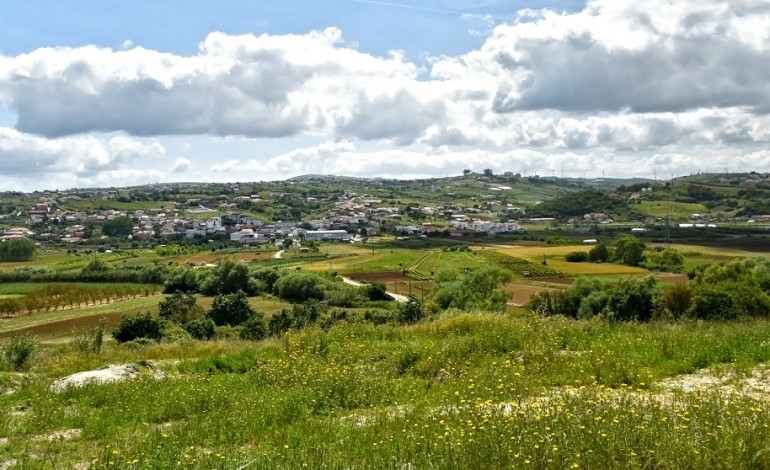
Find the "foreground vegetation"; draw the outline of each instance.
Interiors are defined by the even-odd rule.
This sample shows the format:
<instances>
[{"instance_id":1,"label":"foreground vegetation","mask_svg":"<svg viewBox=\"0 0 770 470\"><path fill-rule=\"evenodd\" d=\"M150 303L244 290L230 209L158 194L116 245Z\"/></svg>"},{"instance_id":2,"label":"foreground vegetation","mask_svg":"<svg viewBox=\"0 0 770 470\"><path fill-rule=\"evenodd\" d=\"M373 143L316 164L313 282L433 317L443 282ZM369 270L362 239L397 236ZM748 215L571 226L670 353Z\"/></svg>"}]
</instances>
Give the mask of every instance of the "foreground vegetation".
<instances>
[{"instance_id":1,"label":"foreground vegetation","mask_svg":"<svg viewBox=\"0 0 770 470\"><path fill-rule=\"evenodd\" d=\"M73 345L39 348L29 363L30 372L0 374L0 463L25 468L105 468L384 468L531 468L763 468L770 464L767 445L770 434L766 396L739 391L739 385L757 363L770 360L770 321L754 319L729 323L611 324L603 321L461 313L409 326L340 322L328 330L312 327L260 342L237 341L157 343L127 347L108 342L97 353ZM143 378L126 383L87 386L57 395L48 390L54 378L111 363L147 361ZM694 372L705 367L717 367L737 391L674 392L661 386L662 378Z\"/></svg>"}]
</instances>

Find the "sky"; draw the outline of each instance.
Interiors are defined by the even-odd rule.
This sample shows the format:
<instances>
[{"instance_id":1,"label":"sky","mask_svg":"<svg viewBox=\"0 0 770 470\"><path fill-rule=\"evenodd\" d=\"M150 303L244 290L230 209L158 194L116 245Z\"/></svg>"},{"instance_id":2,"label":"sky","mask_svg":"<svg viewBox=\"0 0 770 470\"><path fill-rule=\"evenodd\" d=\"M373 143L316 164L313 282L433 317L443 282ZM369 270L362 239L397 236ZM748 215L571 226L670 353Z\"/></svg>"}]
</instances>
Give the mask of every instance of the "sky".
<instances>
[{"instance_id":1,"label":"sky","mask_svg":"<svg viewBox=\"0 0 770 470\"><path fill-rule=\"evenodd\" d=\"M0 1L0 190L66 189L76 187L121 186L180 181L224 182L277 180L304 174L407 178L458 175L465 169L572 177L663 177L701 172L770 171L770 0L545 0L284 0L277 2L136 0L131 2L79 0Z\"/></svg>"}]
</instances>

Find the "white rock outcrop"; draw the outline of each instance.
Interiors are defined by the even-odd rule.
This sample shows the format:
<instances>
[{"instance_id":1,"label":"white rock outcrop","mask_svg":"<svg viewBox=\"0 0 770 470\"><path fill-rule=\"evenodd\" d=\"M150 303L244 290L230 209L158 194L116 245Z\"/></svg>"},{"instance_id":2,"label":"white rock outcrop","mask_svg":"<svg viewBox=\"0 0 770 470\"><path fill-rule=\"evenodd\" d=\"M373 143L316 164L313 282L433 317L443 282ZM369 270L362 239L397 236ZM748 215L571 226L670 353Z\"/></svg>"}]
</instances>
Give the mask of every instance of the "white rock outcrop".
<instances>
[{"instance_id":1,"label":"white rock outcrop","mask_svg":"<svg viewBox=\"0 0 770 470\"><path fill-rule=\"evenodd\" d=\"M50 387L50 391L56 394L60 393L70 387L80 388L87 384L101 384L128 381L139 378L141 374L139 367L134 364L113 364L100 369L80 372L58 379Z\"/></svg>"}]
</instances>

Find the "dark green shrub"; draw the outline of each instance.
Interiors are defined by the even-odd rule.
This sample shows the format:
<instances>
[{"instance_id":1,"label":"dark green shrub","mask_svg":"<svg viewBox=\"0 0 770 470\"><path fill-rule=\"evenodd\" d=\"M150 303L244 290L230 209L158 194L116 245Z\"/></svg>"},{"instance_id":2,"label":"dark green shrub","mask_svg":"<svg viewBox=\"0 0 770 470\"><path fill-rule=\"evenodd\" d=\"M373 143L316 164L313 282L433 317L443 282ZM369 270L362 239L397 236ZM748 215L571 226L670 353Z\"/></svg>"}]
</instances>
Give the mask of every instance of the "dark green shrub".
<instances>
[{"instance_id":1,"label":"dark green shrub","mask_svg":"<svg viewBox=\"0 0 770 470\"><path fill-rule=\"evenodd\" d=\"M184 325L184 329L189 333L192 338L199 340L209 340L216 337L216 324L209 318L200 318Z\"/></svg>"},{"instance_id":2,"label":"dark green shrub","mask_svg":"<svg viewBox=\"0 0 770 470\"><path fill-rule=\"evenodd\" d=\"M385 284L381 282L373 282L366 287L366 295L370 301L374 301L391 300L387 293Z\"/></svg>"},{"instance_id":3,"label":"dark green shrub","mask_svg":"<svg viewBox=\"0 0 770 470\"><path fill-rule=\"evenodd\" d=\"M199 291L199 277L197 272L191 268L187 267L177 267L168 275L164 285L163 291L166 293L173 293L177 292L188 293L194 293Z\"/></svg>"},{"instance_id":4,"label":"dark green shrub","mask_svg":"<svg viewBox=\"0 0 770 470\"><path fill-rule=\"evenodd\" d=\"M299 302L303 302L311 299L322 300L324 297L324 280L316 274L297 271L286 274L276 281L274 285L274 293L281 298L292 301Z\"/></svg>"},{"instance_id":5,"label":"dark green shrub","mask_svg":"<svg viewBox=\"0 0 770 470\"><path fill-rule=\"evenodd\" d=\"M587 252L577 251L575 252L571 252L566 255L564 259L568 262L587 262L589 259L589 255Z\"/></svg>"},{"instance_id":6,"label":"dark green shrub","mask_svg":"<svg viewBox=\"0 0 770 470\"><path fill-rule=\"evenodd\" d=\"M610 252L609 248L606 243L600 242L592 248L589 252L589 261L597 263L604 263L610 261Z\"/></svg>"},{"instance_id":7,"label":"dark green shrub","mask_svg":"<svg viewBox=\"0 0 770 470\"><path fill-rule=\"evenodd\" d=\"M373 324L378 325L390 323L395 323L398 318L398 313L390 310L380 309L375 309L371 310L366 310L364 313L364 320Z\"/></svg>"},{"instance_id":8,"label":"dark green shrub","mask_svg":"<svg viewBox=\"0 0 770 470\"><path fill-rule=\"evenodd\" d=\"M659 302L663 308L669 311L674 319L678 319L684 316L689 309L692 303L692 292L688 285L684 283L679 283L659 294Z\"/></svg>"},{"instance_id":9,"label":"dark green shrub","mask_svg":"<svg viewBox=\"0 0 770 470\"><path fill-rule=\"evenodd\" d=\"M292 317L287 309L283 309L279 312L277 312L272 315L268 323L268 331L270 335L279 336L290 329L293 322Z\"/></svg>"},{"instance_id":10,"label":"dark green shrub","mask_svg":"<svg viewBox=\"0 0 770 470\"><path fill-rule=\"evenodd\" d=\"M239 338L246 340L253 340L255 341L263 339L267 334L267 332L264 321L262 312L257 312L253 315L241 325L240 329Z\"/></svg>"},{"instance_id":11,"label":"dark green shrub","mask_svg":"<svg viewBox=\"0 0 770 470\"><path fill-rule=\"evenodd\" d=\"M686 315L692 318L706 320L729 320L737 318L739 314L739 310L730 294L717 290L712 290L704 289L697 292L692 299L692 304Z\"/></svg>"},{"instance_id":12,"label":"dark green shrub","mask_svg":"<svg viewBox=\"0 0 770 470\"><path fill-rule=\"evenodd\" d=\"M650 320L653 314L657 280L652 276L648 276L642 279L624 279L608 285L606 301L603 314L613 321L625 321L646 322Z\"/></svg>"},{"instance_id":13,"label":"dark green shrub","mask_svg":"<svg viewBox=\"0 0 770 470\"><path fill-rule=\"evenodd\" d=\"M126 315L122 317L121 321L112 332L112 336L117 342L121 343L135 340L139 338L145 338L155 340L160 340L163 336L163 324L161 319L152 315L151 313L146 312L132 315Z\"/></svg>"}]
</instances>

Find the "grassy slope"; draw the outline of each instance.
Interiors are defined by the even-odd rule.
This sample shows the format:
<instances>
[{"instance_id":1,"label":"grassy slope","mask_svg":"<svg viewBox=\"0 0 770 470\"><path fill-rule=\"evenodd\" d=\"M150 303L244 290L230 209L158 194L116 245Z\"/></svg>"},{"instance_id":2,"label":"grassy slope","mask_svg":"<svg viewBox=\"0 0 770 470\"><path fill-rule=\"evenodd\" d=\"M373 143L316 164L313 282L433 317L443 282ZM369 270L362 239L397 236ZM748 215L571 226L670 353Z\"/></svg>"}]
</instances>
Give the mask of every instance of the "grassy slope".
<instances>
[{"instance_id":1,"label":"grassy slope","mask_svg":"<svg viewBox=\"0 0 770 470\"><path fill-rule=\"evenodd\" d=\"M389 468L405 466L420 468L635 468L743 468L768 464L761 452L770 437L770 417L762 402L740 395L729 400L707 393L660 396L656 380L714 365L743 370L770 358L770 345L760 339L770 336L770 321L725 324L627 325L465 314L407 327L338 326L327 332L313 329L260 343L229 342L162 344L138 350L109 346L102 355L77 354L50 347L34 360L33 372L18 392L0 396L0 437L8 440L0 449L0 461L14 459L21 465L49 468L72 467L75 463L134 468L263 468ZM163 380L148 378L130 383L88 387L54 396L46 389L53 379L74 371L142 359L173 361L159 364L172 375ZM46 436L67 429L80 430L76 438L47 441ZM13 384L16 376L4 375L0 383Z\"/></svg>"}]
</instances>

